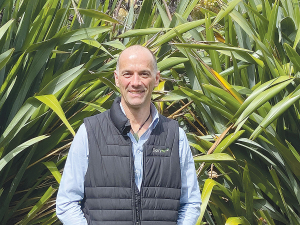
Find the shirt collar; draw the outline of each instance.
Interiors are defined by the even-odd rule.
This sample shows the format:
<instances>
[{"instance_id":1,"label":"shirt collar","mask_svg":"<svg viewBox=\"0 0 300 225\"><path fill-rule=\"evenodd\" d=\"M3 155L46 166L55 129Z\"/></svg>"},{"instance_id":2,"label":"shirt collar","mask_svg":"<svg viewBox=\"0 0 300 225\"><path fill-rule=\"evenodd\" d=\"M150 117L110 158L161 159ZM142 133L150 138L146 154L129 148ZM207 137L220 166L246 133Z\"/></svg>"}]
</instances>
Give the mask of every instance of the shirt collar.
<instances>
[{"instance_id":1,"label":"shirt collar","mask_svg":"<svg viewBox=\"0 0 300 225\"><path fill-rule=\"evenodd\" d=\"M150 125L149 126L149 127L152 131L156 126L159 120L159 115L157 110L154 104L151 101L150 109L151 115L153 119L152 120ZM119 103L121 110L126 118L127 118L125 112L121 103L121 102ZM130 132L130 128L129 131L126 133Z\"/></svg>"}]
</instances>

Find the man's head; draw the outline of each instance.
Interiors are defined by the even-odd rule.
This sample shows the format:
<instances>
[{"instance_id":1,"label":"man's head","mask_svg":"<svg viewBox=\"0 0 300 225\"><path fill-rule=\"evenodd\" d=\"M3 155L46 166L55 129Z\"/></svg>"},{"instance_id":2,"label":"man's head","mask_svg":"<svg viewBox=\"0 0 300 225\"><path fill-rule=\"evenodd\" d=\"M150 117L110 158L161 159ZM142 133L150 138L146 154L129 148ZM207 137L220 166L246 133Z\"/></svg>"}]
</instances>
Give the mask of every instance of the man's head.
<instances>
[{"instance_id":1,"label":"man's head","mask_svg":"<svg viewBox=\"0 0 300 225\"><path fill-rule=\"evenodd\" d=\"M155 57L150 50L142 46L135 45L126 49L120 54L115 72L115 80L116 84L120 89L122 97L122 102L129 108L137 109L143 107L149 106L151 101L151 95L154 88L158 85L160 76L160 72L157 70L157 66Z\"/></svg>"},{"instance_id":2,"label":"man's head","mask_svg":"<svg viewBox=\"0 0 300 225\"><path fill-rule=\"evenodd\" d=\"M119 69L119 65L120 61L119 63L122 53L123 53L128 50L132 50L131 49L134 51L135 49L136 51L141 50L145 50L149 52L152 56L152 62L153 72L156 73L158 72L158 70L156 58L154 54L147 48L140 45L135 45L131 46L122 51L118 58L116 67L116 71L120 70Z\"/></svg>"}]
</instances>

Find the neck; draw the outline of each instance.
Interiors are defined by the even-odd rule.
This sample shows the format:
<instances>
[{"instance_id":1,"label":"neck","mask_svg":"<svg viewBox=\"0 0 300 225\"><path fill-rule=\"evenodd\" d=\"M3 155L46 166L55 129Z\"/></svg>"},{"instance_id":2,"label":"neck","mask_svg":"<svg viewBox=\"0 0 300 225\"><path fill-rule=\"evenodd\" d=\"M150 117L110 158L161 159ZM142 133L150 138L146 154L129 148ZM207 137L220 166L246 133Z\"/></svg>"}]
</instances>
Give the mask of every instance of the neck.
<instances>
[{"instance_id":1,"label":"neck","mask_svg":"<svg viewBox=\"0 0 300 225\"><path fill-rule=\"evenodd\" d=\"M150 113L150 103L147 105L143 107L137 108L128 107L126 103L125 103L123 99L121 99L121 103L127 118L129 119L131 125L133 130L136 131L145 121L148 117ZM144 128L148 128L152 120L152 119L151 115L150 117L143 127Z\"/></svg>"}]
</instances>

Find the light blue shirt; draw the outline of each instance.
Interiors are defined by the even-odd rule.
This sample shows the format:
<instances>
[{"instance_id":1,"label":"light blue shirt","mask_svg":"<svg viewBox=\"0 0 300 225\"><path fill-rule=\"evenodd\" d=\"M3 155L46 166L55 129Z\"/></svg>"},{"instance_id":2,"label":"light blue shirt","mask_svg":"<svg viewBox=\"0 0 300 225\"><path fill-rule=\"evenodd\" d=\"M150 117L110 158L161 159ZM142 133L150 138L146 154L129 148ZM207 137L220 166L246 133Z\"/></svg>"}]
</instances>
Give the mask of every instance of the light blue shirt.
<instances>
[{"instance_id":1,"label":"light blue shirt","mask_svg":"<svg viewBox=\"0 0 300 225\"><path fill-rule=\"evenodd\" d=\"M84 124L82 124L79 129L72 143L65 166L57 196L56 205L56 209L57 215L63 224L68 225L76 225L74 224L86 225L87 223L79 203L84 197L84 180L88 165L89 150L87 133ZM179 150L181 174L181 193L179 214L177 224L180 225L194 225L199 217L200 213L201 197L194 165L194 161L191 152L186 136L183 130L179 127ZM147 140L149 138L150 134L157 124L159 120L158 112L153 104L151 104L152 121L149 127L144 134L143 133L138 142L137 142L130 131L127 135L130 137L132 144L132 148L134 160L135 178L135 182L138 188L140 189L142 181L143 167L143 145Z\"/></svg>"}]
</instances>

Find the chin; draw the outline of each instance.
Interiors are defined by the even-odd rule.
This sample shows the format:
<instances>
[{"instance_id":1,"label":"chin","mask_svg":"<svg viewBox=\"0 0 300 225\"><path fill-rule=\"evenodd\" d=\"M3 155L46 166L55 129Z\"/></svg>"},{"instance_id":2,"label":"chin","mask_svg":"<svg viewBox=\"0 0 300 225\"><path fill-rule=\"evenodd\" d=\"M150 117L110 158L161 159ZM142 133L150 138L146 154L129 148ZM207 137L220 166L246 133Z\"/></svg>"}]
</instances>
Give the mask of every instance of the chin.
<instances>
[{"instance_id":1,"label":"chin","mask_svg":"<svg viewBox=\"0 0 300 225\"><path fill-rule=\"evenodd\" d=\"M127 105L133 108L138 108L143 106L144 104L145 106L146 101L143 99L132 99L126 102L129 104Z\"/></svg>"},{"instance_id":2,"label":"chin","mask_svg":"<svg viewBox=\"0 0 300 225\"><path fill-rule=\"evenodd\" d=\"M139 102L135 101L133 102L129 102L129 106L133 108L138 108L144 105L144 102Z\"/></svg>"}]
</instances>

